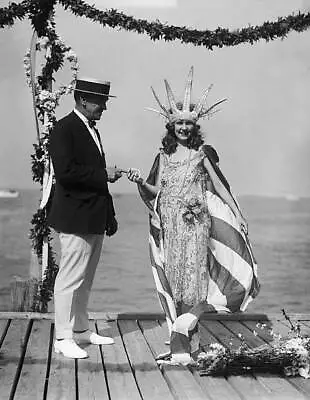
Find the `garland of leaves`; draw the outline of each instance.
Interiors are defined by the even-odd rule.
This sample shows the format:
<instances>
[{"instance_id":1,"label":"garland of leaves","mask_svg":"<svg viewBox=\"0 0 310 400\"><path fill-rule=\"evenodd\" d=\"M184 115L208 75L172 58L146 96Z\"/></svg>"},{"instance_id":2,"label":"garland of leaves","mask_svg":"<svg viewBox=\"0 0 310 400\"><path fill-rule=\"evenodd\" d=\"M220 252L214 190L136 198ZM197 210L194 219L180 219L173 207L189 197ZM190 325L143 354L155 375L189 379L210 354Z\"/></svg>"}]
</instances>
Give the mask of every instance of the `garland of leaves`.
<instances>
[{"instance_id":1,"label":"garland of leaves","mask_svg":"<svg viewBox=\"0 0 310 400\"><path fill-rule=\"evenodd\" d=\"M244 337L240 334L238 335L241 341L239 348L235 350L225 347L218 343L212 343L208 345L206 351L199 354L195 365L198 370L200 375L224 376L266 372L270 373L283 374L286 376L300 376L306 379L310 379L310 337L306 335L302 335L299 323L293 323L283 308L282 312L285 318L290 324L290 330L287 337L283 337L279 334L275 334L272 329L267 331L272 338L272 342L252 349L246 342ZM266 324L256 324L257 329L266 330ZM253 331L253 335L257 336L259 332Z\"/></svg>"},{"instance_id":2,"label":"garland of leaves","mask_svg":"<svg viewBox=\"0 0 310 400\"><path fill-rule=\"evenodd\" d=\"M252 45L262 39L268 42L277 38L285 38L290 31L301 32L307 30L310 26L310 13L298 13L297 15L291 14L284 18L280 17L276 22L272 22L268 21L259 26L251 26L231 31L229 29L220 27L215 30L200 30L184 27L164 24L159 21L153 22L149 22L144 19L138 19L113 9L105 11L101 11L81 0L26 0L18 4L12 3L7 7L0 9L0 27L2 28L6 26L13 25L15 19L23 19L28 13L32 22L40 36L45 27L47 17L57 3L61 4L65 9L69 9L74 15L81 17L85 17L92 21L100 24L104 27L120 28L125 30L147 35L153 40L163 40L167 41L180 40L182 43L205 47L211 51L215 47L234 46L244 43L249 43Z\"/></svg>"},{"instance_id":3,"label":"garland of leaves","mask_svg":"<svg viewBox=\"0 0 310 400\"><path fill-rule=\"evenodd\" d=\"M32 80L31 69L31 54L29 50L24 57L24 64L27 84L33 89L38 118L42 126L39 142L34 145L34 154L31 155L33 180L42 186L46 166L49 160L48 147L50 133L53 128L56 121L55 110L59 103L61 96L71 93L74 87L73 85L77 75L78 67L77 57L70 47L65 45L55 32L52 14L50 14L50 18L45 26L45 31L41 31L42 36L38 41L36 45L36 51L45 50L45 58L46 62L42 69L41 73L37 76L35 81ZM42 280L39 285L37 298L35 304L36 309L33 311L47 311L47 305L52 297L54 284L58 268L51 245L51 231L47 223L46 207L39 208L33 216L31 221L32 227L30 231L30 238L32 242L32 246L38 258L42 263L44 242L47 241L48 249L48 255L47 266ZM72 74L72 81L67 85L60 86L57 90L51 91L51 80L54 72L56 72L62 67L65 60L69 61Z\"/></svg>"}]
</instances>

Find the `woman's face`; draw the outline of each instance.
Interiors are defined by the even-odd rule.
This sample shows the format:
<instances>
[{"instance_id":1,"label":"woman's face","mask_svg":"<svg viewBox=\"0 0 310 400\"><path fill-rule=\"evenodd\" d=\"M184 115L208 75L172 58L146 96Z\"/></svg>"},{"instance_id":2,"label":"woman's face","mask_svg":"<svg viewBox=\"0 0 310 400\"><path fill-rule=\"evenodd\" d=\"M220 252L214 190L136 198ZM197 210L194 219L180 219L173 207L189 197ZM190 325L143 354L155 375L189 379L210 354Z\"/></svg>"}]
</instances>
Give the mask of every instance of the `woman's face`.
<instances>
[{"instance_id":1,"label":"woman's face","mask_svg":"<svg viewBox=\"0 0 310 400\"><path fill-rule=\"evenodd\" d=\"M186 144L187 141L190 137L194 130L194 126L195 126L193 122L189 120L179 120L175 122L175 135L177 139L178 142L182 144Z\"/></svg>"}]
</instances>

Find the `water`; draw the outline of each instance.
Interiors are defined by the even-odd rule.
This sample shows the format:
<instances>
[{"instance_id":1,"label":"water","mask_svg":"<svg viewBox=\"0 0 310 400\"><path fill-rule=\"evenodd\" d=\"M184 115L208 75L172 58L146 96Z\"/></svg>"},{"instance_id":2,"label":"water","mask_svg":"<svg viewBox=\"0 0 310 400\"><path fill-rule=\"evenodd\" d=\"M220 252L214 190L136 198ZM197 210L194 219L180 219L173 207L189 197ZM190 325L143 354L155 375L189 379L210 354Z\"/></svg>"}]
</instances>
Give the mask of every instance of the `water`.
<instances>
[{"instance_id":1,"label":"water","mask_svg":"<svg viewBox=\"0 0 310 400\"><path fill-rule=\"evenodd\" d=\"M291 313L309 312L310 252L310 199L301 199L292 201L281 198L248 197L238 198L249 224L250 237L259 266L259 275L262 288L259 297L250 304L248 311L272 313L279 313L282 308ZM100 265L97 271L90 301L90 309L94 311L129 312L161 312L158 302L149 261L147 237L148 231L147 211L137 195L128 194L115 196L114 202L119 223L119 232L114 237L105 239ZM16 275L27 279L29 273L30 257L30 242L28 238L31 218L38 204L39 198L38 190L21 191L20 197L16 199L0 199L0 310L10 310L10 283ZM56 239L54 248L59 254L59 245Z\"/></svg>"}]
</instances>

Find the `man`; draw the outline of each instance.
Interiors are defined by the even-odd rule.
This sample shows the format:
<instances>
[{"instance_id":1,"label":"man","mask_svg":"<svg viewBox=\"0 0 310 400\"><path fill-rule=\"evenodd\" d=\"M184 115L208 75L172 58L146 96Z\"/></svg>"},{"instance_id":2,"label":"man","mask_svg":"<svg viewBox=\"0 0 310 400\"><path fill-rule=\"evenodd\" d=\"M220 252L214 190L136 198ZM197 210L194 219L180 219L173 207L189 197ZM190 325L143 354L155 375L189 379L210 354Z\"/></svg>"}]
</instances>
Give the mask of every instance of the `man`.
<instances>
[{"instance_id":1,"label":"man","mask_svg":"<svg viewBox=\"0 0 310 400\"><path fill-rule=\"evenodd\" d=\"M112 338L100 336L88 329L88 321L87 306L90 292L102 247L104 233L110 236L117 232L117 224L112 200L107 183L116 181L123 175L120 169L106 167L105 157L99 135L94 123L100 119L109 97L116 97L110 95L110 82L103 82L92 80L78 79L76 83L74 94L75 108L71 113L56 123L50 138L49 150L55 173L56 183L50 211L48 217L48 222L59 234L61 249L61 256L59 268L54 287L55 321L56 338L54 345L55 351L69 358L84 358L88 356L86 351L79 346L81 342L101 345L114 343Z\"/></svg>"}]
</instances>

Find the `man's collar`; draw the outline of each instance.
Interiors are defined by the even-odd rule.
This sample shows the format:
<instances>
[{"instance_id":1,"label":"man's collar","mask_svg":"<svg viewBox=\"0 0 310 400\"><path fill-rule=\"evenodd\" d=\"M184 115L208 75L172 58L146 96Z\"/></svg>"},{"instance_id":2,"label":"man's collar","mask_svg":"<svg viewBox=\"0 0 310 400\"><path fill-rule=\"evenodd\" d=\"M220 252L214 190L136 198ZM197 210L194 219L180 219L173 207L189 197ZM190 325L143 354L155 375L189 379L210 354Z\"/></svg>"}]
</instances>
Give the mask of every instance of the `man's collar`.
<instances>
[{"instance_id":1,"label":"man's collar","mask_svg":"<svg viewBox=\"0 0 310 400\"><path fill-rule=\"evenodd\" d=\"M88 120L80 111L75 108L73 109L75 110L73 110L76 115L87 125L88 125Z\"/></svg>"}]
</instances>

